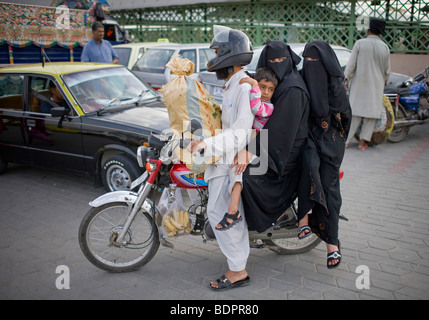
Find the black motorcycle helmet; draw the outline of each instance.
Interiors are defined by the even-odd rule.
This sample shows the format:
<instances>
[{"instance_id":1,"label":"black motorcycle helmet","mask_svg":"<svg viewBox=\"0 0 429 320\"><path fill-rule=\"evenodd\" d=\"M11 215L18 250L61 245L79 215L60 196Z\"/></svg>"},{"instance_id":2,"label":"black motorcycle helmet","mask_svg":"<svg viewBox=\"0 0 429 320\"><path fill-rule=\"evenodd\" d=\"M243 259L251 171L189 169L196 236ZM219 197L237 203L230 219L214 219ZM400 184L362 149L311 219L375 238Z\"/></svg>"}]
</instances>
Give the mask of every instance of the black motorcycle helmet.
<instances>
[{"instance_id":1,"label":"black motorcycle helmet","mask_svg":"<svg viewBox=\"0 0 429 320\"><path fill-rule=\"evenodd\" d=\"M253 51L251 43L248 37L244 32L226 27L222 26L214 26L214 37L210 45L211 49L219 50L217 56L208 62L207 66L209 72L214 72L214 71L238 65L242 66L250 64L253 56Z\"/></svg>"}]
</instances>

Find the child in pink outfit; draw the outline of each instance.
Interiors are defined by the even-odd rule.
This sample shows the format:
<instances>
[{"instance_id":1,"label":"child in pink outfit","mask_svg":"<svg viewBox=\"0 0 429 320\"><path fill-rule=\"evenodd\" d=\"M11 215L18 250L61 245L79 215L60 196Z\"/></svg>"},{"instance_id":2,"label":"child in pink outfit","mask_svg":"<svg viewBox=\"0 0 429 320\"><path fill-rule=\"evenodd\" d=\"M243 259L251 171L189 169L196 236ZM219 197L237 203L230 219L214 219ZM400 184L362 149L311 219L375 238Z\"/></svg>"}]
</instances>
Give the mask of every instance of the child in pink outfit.
<instances>
[{"instance_id":1,"label":"child in pink outfit","mask_svg":"<svg viewBox=\"0 0 429 320\"><path fill-rule=\"evenodd\" d=\"M253 127L258 133L264 126L273 112L274 107L270 100L278 83L276 75L269 68L259 68L255 74L255 78L246 77L240 80L240 84L249 83L252 87L250 94L250 107L252 112L255 116ZM242 187L242 173L246 167L240 164L247 163L245 158L248 153L239 151L237 155L238 161L237 168L233 170L234 164L229 169L230 181L231 199L227 214L235 214L238 212L238 208ZM220 223L216 225L216 229L220 230L229 229L232 225L228 227ZM230 219L229 223L233 223L232 219ZM239 214L237 219L242 218Z\"/></svg>"},{"instance_id":2,"label":"child in pink outfit","mask_svg":"<svg viewBox=\"0 0 429 320\"><path fill-rule=\"evenodd\" d=\"M272 113L274 109L273 104L269 100L264 102L261 98L261 92L258 84L250 90L250 105L252 113L256 116L253 124L253 128L259 132L265 125Z\"/></svg>"}]
</instances>

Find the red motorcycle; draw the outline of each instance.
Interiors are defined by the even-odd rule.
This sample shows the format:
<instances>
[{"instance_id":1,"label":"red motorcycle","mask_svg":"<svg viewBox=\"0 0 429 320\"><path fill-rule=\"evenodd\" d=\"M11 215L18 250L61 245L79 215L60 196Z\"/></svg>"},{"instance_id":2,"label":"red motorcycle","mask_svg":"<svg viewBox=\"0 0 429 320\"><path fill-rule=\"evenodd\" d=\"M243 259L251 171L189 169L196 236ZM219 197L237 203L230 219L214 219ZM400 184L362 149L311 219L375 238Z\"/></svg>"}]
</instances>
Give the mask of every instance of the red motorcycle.
<instances>
[{"instance_id":1,"label":"red motorcycle","mask_svg":"<svg viewBox=\"0 0 429 320\"><path fill-rule=\"evenodd\" d=\"M201 236L204 242L215 239L213 231L208 222L206 214L208 196L208 185L204 180L203 174L196 175L183 164L174 159L174 150L178 147L185 147L189 140L182 137L178 138L171 131L162 133L156 138L164 145L161 150L151 147L139 147L137 153L139 165L146 168L146 172L132 183L131 190L139 187L137 192L131 191L115 191L107 193L90 202L91 208L82 221L79 230L79 241L81 249L88 260L97 267L110 272L125 272L134 271L145 265L155 256L161 243L168 246L173 247L171 240L181 233ZM321 240L314 234L304 239L298 240L298 225L295 204L293 204L285 211L285 216L280 223L261 233L254 231L249 232L250 245L255 248L262 248L266 247L279 254L294 254L306 252L317 246ZM181 212L177 221L172 221L177 233L166 231L166 220L158 210L157 201L148 196L152 193L159 196L159 191L167 188L173 199L177 187L188 191L192 204L185 212ZM192 120L189 131L194 132L198 126ZM152 140L150 145L155 144Z\"/></svg>"}]
</instances>

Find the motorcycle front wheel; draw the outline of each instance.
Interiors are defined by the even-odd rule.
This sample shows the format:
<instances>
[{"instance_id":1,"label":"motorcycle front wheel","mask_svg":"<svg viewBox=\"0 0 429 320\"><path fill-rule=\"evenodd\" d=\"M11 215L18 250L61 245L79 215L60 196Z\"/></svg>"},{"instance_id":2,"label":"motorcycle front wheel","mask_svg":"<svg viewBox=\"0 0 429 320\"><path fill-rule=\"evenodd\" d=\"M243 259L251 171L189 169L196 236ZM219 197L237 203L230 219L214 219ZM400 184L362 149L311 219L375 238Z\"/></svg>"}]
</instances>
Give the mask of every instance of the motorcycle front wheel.
<instances>
[{"instance_id":1,"label":"motorcycle front wheel","mask_svg":"<svg viewBox=\"0 0 429 320\"><path fill-rule=\"evenodd\" d=\"M150 214L141 209L136 215L127 232L121 245L116 244L113 240L122 230L124 221L129 211L129 206L125 203L117 202L115 203L109 203L102 206L90 209L82 221L79 230L78 238L81 249L86 258L93 264L99 268L109 272L129 272L137 270L149 262L154 256L158 250L160 243L158 229Z\"/></svg>"}]
</instances>

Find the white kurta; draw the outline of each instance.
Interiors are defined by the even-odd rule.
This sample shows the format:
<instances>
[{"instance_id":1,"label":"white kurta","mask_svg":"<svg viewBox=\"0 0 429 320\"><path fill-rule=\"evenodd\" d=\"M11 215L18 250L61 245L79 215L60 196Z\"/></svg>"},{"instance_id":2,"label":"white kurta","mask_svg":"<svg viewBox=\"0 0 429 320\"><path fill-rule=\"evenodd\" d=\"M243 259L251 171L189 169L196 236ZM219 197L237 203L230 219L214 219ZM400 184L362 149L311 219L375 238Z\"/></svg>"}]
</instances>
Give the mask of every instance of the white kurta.
<instances>
[{"instance_id":1,"label":"white kurta","mask_svg":"<svg viewBox=\"0 0 429 320\"><path fill-rule=\"evenodd\" d=\"M216 230L215 226L220 222L227 211L230 201L230 184L229 167L233 160L237 152L247 145L247 140L250 136L252 126L254 118L250 108L250 92L251 86L247 83L239 85L239 80L247 76L244 71L240 71L232 76L225 85L226 89L223 97L222 108L222 132L215 136L204 140L207 145L205 156L218 156L221 158L214 164L209 165L205 172L205 179L209 184L209 197L207 209L208 218L211 225L216 236L217 241L223 253L227 257L228 266L231 271L240 271L245 269L250 250L247 224L245 220L245 214L241 199L238 208L244 220L237 224L230 229L222 231Z\"/></svg>"},{"instance_id":2,"label":"white kurta","mask_svg":"<svg viewBox=\"0 0 429 320\"><path fill-rule=\"evenodd\" d=\"M350 94L349 98L353 116L358 116L366 118L380 118L383 106L383 95L384 87L390 75L390 52L388 47L378 36L370 35L368 37L357 41L354 46L345 71L345 77L349 83Z\"/></svg>"}]
</instances>

